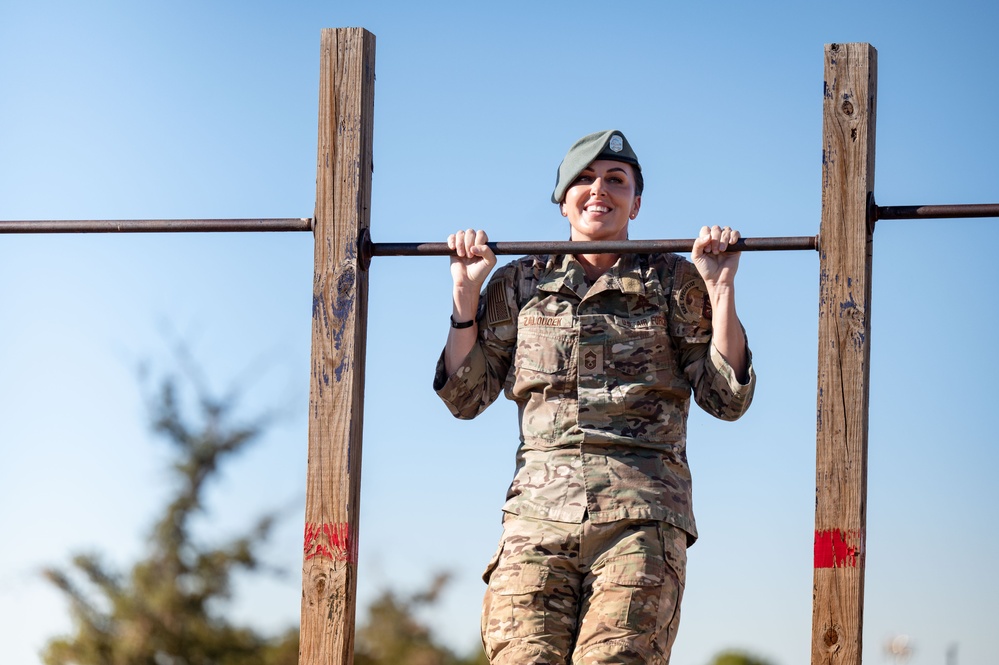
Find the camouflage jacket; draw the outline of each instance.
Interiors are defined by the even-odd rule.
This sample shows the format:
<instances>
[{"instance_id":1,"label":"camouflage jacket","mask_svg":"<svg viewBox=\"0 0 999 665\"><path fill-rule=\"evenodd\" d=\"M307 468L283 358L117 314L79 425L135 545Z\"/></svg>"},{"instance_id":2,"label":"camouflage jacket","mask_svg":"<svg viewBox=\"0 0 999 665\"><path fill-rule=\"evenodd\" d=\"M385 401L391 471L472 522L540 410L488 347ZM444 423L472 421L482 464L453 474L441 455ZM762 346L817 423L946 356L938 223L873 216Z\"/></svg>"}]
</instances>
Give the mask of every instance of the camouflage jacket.
<instances>
[{"instance_id":1,"label":"camouflage jacket","mask_svg":"<svg viewBox=\"0 0 999 665\"><path fill-rule=\"evenodd\" d=\"M756 380L750 357L749 382L742 386L728 363L711 345L711 313L704 284L692 263L674 254L625 255L590 288L581 265L570 255L524 257L501 267L491 278L480 301L478 341L461 365L448 377L441 354L433 387L457 418L474 418L498 397L501 390L519 406L520 438L515 474L503 509L509 513L564 522L581 522L585 513L597 524L620 519L647 519L667 521L697 538L691 503L691 481L686 452L686 429L691 394L703 409L720 419L735 420L749 408Z\"/></svg>"}]
</instances>

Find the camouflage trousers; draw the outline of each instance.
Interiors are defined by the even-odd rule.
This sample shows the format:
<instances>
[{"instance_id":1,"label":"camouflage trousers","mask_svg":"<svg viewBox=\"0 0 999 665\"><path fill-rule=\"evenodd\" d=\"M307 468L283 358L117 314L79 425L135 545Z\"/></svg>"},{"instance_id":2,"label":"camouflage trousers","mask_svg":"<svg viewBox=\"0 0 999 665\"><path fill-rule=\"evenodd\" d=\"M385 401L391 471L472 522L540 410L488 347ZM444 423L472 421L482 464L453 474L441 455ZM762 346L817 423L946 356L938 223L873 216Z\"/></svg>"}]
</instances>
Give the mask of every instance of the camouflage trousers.
<instances>
[{"instance_id":1,"label":"camouflage trousers","mask_svg":"<svg viewBox=\"0 0 999 665\"><path fill-rule=\"evenodd\" d=\"M668 665L680 618L680 606L685 582L687 533L665 522L623 521L595 525L586 518L581 524L563 523L506 514L500 545L483 576L488 585L482 613L482 641L491 665L548 665L645 664Z\"/></svg>"}]
</instances>

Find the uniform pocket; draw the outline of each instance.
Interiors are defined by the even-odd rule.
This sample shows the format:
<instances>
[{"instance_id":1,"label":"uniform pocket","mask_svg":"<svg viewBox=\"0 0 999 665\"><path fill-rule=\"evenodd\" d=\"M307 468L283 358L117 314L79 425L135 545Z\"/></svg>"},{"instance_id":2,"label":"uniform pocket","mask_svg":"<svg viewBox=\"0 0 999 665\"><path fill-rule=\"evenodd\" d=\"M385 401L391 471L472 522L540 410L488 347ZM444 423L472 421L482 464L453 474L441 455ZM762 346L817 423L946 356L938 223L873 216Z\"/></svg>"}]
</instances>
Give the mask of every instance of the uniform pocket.
<instances>
[{"instance_id":1,"label":"uniform pocket","mask_svg":"<svg viewBox=\"0 0 999 665\"><path fill-rule=\"evenodd\" d=\"M606 342L605 355L609 360L608 377L612 392L612 402L607 411L618 420L613 424L617 431L651 442L675 441L679 436L675 427L682 422L684 405L690 390L686 378L677 373L674 346L663 327L638 330L629 330Z\"/></svg>"},{"instance_id":2,"label":"uniform pocket","mask_svg":"<svg viewBox=\"0 0 999 665\"><path fill-rule=\"evenodd\" d=\"M666 573L665 563L645 554L630 554L609 559L600 574L595 593L600 598L598 611L610 624L636 632L649 633L655 631L659 623L659 602Z\"/></svg>"},{"instance_id":3,"label":"uniform pocket","mask_svg":"<svg viewBox=\"0 0 999 665\"><path fill-rule=\"evenodd\" d=\"M620 335L608 342L607 355L615 372L626 377L638 377L647 376L649 381L654 380L657 372L670 369L674 365L672 345L664 328L635 331Z\"/></svg>"},{"instance_id":4,"label":"uniform pocket","mask_svg":"<svg viewBox=\"0 0 999 665\"><path fill-rule=\"evenodd\" d=\"M576 387L574 358L576 339L570 332L561 332L554 329L520 328L513 365L515 374L511 392L516 400L527 400L526 416L521 423L521 433L524 439L538 445L555 442L560 435L567 412L573 402L563 397L572 394Z\"/></svg>"},{"instance_id":5,"label":"uniform pocket","mask_svg":"<svg viewBox=\"0 0 999 665\"><path fill-rule=\"evenodd\" d=\"M572 360L576 340L572 334L563 333L532 328L521 328L518 333L517 348L514 363L516 367L525 370L540 372L547 374L562 374L568 371Z\"/></svg>"},{"instance_id":6,"label":"uniform pocket","mask_svg":"<svg viewBox=\"0 0 999 665\"><path fill-rule=\"evenodd\" d=\"M527 563L514 563L495 566L489 574L489 584L486 596L483 620L483 636L486 643L498 643L545 632L545 622L544 591L549 572L544 565Z\"/></svg>"},{"instance_id":7,"label":"uniform pocket","mask_svg":"<svg viewBox=\"0 0 999 665\"><path fill-rule=\"evenodd\" d=\"M503 550L503 543L501 542L498 546L495 552L488 563L482 575L482 579L487 585L489 582L492 574L498 565L499 559Z\"/></svg>"}]
</instances>

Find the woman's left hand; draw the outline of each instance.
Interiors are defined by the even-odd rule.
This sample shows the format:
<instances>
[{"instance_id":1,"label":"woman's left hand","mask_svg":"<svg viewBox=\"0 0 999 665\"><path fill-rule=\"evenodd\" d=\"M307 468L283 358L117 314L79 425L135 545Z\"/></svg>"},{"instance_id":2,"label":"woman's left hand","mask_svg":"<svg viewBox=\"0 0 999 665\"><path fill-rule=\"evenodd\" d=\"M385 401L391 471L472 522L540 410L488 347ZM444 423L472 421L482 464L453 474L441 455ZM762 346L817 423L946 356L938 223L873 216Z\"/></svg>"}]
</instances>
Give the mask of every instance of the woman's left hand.
<instances>
[{"instance_id":1,"label":"woman's left hand","mask_svg":"<svg viewBox=\"0 0 999 665\"><path fill-rule=\"evenodd\" d=\"M739 231L716 225L712 227L703 226L694 244L692 252L692 260L705 284L711 304L712 332L712 343L719 353L728 361L740 383L745 384L749 379L745 335L736 313L734 280L740 257L740 252L725 252L728 246L738 241L740 237Z\"/></svg>"},{"instance_id":2,"label":"woman's left hand","mask_svg":"<svg viewBox=\"0 0 999 665\"><path fill-rule=\"evenodd\" d=\"M699 236L695 241L691 256L693 262L702 278L710 287L722 285L727 286L733 285L739 262L740 252L726 252L727 247L740 239L740 232L727 226L721 227L715 225L711 227L705 226L701 228Z\"/></svg>"}]
</instances>

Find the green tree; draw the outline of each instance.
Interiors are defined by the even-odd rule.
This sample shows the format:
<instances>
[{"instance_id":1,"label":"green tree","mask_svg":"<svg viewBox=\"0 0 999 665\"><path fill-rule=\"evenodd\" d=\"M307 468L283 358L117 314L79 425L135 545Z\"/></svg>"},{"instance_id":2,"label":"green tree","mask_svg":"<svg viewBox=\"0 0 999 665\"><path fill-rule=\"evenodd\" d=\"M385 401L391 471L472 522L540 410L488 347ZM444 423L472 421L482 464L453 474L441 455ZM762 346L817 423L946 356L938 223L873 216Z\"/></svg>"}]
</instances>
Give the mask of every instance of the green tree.
<instances>
[{"instance_id":1,"label":"green tree","mask_svg":"<svg viewBox=\"0 0 999 665\"><path fill-rule=\"evenodd\" d=\"M715 656L709 665L770 665L769 661L753 656L745 652L736 650L727 650Z\"/></svg>"},{"instance_id":2,"label":"green tree","mask_svg":"<svg viewBox=\"0 0 999 665\"><path fill-rule=\"evenodd\" d=\"M77 554L68 567L49 567L43 573L68 599L74 627L73 634L51 640L42 654L46 665L295 665L298 660L298 629L276 636L265 636L248 627L235 625L222 610L232 596L233 577L238 571L261 572L265 569L256 552L274 525L274 515L263 516L250 532L220 545L202 545L192 532L192 520L204 510L203 497L206 484L218 471L222 463L245 449L262 434L268 419L264 417L248 424L234 423L235 396L216 398L197 386L195 425L185 412L175 378L167 377L147 402L153 431L171 444L174 452L172 471L177 484L175 494L151 530L146 557L134 564L127 573L117 572L97 554Z\"/></svg>"},{"instance_id":3,"label":"green tree","mask_svg":"<svg viewBox=\"0 0 999 665\"><path fill-rule=\"evenodd\" d=\"M450 649L437 643L430 629L416 617L420 607L428 607L436 603L450 578L447 573L437 574L425 590L403 597L389 590L383 591L369 607L367 619L357 630L355 644L355 665L488 665L484 654L480 648L475 653L464 658L458 658Z\"/></svg>"},{"instance_id":4,"label":"green tree","mask_svg":"<svg viewBox=\"0 0 999 665\"><path fill-rule=\"evenodd\" d=\"M204 511L203 498L206 485L225 463L261 436L267 425L267 417L241 425L233 421L237 397L214 398L198 378L185 354L182 358L195 393L193 418L186 413L191 407L182 397L177 378L167 377L147 400L152 431L167 442L174 452L171 471L177 483L174 495L152 528L145 556L124 573L115 570L97 554L77 554L68 566L48 568L43 573L68 598L74 633L50 640L42 654L46 665L298 665L299 629L276 636L264 636L249 627L234 625L223 610L232 597L233 576L240 572L261 573L265 568L255 551L272 529L274 516L264 516L249 533L225 543L210 546L199 542L192 530L192 521ZM355 664L359 665L487 665L482 649L462 659L437 641L429 628L417 618L418 611L437 603L450 577L441 573L424 590L407 597L386 590L368 607L366 620L357 626Z\"/></svg>"}]
</instances>

